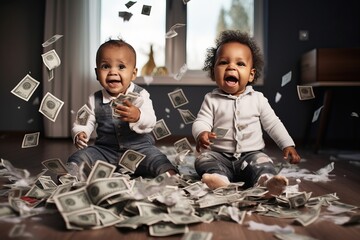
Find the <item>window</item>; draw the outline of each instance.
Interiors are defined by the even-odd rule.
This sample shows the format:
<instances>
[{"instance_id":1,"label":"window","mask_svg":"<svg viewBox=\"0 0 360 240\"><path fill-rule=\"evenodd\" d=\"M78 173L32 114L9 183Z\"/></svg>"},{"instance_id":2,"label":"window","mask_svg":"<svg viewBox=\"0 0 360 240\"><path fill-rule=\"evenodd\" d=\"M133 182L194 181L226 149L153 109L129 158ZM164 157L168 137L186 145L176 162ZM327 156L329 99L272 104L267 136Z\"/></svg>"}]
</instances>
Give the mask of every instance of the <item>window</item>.
<instances>
[{"instance_id":1,"label":"window","mask_svg":"<svg viewBox=\"0 0 360 240\"><path fill-rule=\"evenodd\" d=\"M165 35L164 31L165 27L166 1L162 0L155 0L157 1L146 0L138 1L128 9L125 5L128 1L112 0L101 0L101 34L100 41L103 43L110 38L113 39L122 38L133 46L137 53L137 64L140 76L141 68L147 62L151 44L155 55L154 53L155 63L159 66L163 66L165 63ZM124 11L130 12L133 14L129 20L119 17L119 13ZM141 14L143 5L151 6L150 16Z\"/></svg>"},{"instance_id":2,"label":"window","mask_svg":"<svg viewBox=\"0 0 360 240\"><path fill-rule=\"evenodd\" d=\"M103 42L110 37L113 38L120 37L132 44L137 52L138 83L145 82L140 72L149 59L150 48L152 45L154 61L157 67L166 67L170 75L163 77L155 74L153 84L165 84L214 85L214 82L210 81L202 70L206 49L214 45L214 41L219 31L226 29L240 29L248 31L257 41L262 48L263 44L263 16L262 9L263 0L192 0L185 4L180 0L146 0L138 1L128 9L125 5L128 1L108 0L102 0L101 33L101 41ZM177 36L170 38L165 38L166 32L176 23L182 23L186 26L175 29ZM179 82L173 77L186 62L188 70ZM121 10L133 13L130 19L126 21L119 17ZM152 6L150 16L140 14L144 5ZM261 78L257 84L262 84Z\"/></svg>"}]
</instances>

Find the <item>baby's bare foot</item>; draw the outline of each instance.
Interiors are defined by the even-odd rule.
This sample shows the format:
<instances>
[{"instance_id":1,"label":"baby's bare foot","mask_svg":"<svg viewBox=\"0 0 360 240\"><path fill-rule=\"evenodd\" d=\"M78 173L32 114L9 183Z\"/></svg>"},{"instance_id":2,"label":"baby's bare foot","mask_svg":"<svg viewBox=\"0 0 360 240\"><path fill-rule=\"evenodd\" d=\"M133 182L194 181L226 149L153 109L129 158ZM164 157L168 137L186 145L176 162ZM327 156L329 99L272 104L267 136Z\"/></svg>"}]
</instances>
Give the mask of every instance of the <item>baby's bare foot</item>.
<instances>
[{"instance_id":1,"label":"baby's bare foot","mask_svg":"<svg viewBox=\"0 0 360 240\"><path fill-rule=\"evenodd\" d=\"M224 187L226 187L230 183L227 177L216 173L212 174L204 173L206 174L203 174L201 181L206 184L209 188L213 190L217 188Z\"/></svg>"},{"instance_id":2,"label":"baby's bare foot","mask_svg":"<svg viewBox=\"0 0 360 240\"><path fill-rule=\"evenodd\" d=\"M283 192L288 184L288 179L285 177L284 176L276 175L266 181L265 182L265 186L268 190L269 191L267 195L270 196L277 196L283 193Z\"/></svg>"}]
</instances>

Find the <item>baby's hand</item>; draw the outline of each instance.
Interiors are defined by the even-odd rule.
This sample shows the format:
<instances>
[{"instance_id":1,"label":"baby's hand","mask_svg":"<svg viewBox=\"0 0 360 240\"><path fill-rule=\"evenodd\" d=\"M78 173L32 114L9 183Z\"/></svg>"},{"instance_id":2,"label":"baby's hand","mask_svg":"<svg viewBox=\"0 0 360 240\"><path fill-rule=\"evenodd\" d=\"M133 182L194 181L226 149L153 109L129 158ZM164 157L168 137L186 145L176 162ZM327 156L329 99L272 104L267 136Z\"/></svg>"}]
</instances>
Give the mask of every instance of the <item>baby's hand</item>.
<instances>
[{"instance_id":1,"label":"baby's hand","mask_svg":"<svg viewBox=\"0 0 360 240\"><path fill-rule=\"evenodd\" d=\"M140 112L139 108L132 104L129 100L125 99L123 102L123 105L119 104L116 107L115 112L121 116L120 119L127 122L133 123L138 121L140 117Z\"/></svg>"},{"instance_id":2,"label":"baby's hand","mask_svg":"<svg viewBox=\"0 0 360 240\"><path fill-rule=\"evenodd\" d=\"M283 155L285 160L287 160L290 155L290 159L289 162L293 164L297 164L299 163L301 158L300 157L294 147L290 146L283 149Z\"/></svg>"},{"instance_id":3,"label":"baby's hand","mask_svg":"<svg viewBox=\"0 0 360 240\"><path fill-rule=\"evenodd\" d=\"M212 144L210 140L216 138L216 134L212 132L204 131L198 137L196 147L197 152L200 152L201 147L202 148L206 149L209 148L210 144Z\"/></svg>"},{"instance_id":4,"label":"baby's hand","mask_svg":"<svg viewBox=\"0 0 360 240\"><path fill-rule=\"evenodd\" d=\"M81 132L77 134L75 138L75 145L78 149L82 149L87 147L88 146L87 143L88 142L86 133L85 132Z\"/></svg>"}]
</instances>

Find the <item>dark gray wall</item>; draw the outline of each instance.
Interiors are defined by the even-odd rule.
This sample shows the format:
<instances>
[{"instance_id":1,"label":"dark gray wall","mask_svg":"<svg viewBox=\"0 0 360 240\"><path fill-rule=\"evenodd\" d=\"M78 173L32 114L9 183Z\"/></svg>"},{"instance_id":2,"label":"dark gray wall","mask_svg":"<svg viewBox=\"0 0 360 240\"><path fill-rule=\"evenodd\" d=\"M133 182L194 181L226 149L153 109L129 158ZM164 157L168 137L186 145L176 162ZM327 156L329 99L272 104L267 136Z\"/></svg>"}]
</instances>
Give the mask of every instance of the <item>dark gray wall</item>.
<instances>
[{"instance_id":1,"label":"dark gray wall","mask_svg":"<svg viewBox=\"0 0 360 240\"><path fill-rule=\"evenodd\" d=\"M316 99L307 101L299 101L296 92L296 86L299 82L300 76L299 60L303 53L315 48L331 48L360 47L360 2L356 0L347 0L342 2L331 0L314 1L310 0L298 1L276 0L268 0L268 20L267 37L268 57L267 61L268 65L267 77L263 91L273 103L275 94L278 90L283 96L282 100L277 104L272 104L275 110L283 121L294 138L302 141L315 109L323 105L323 89L315 88ZM334 92L334 102L329 122L326 140L337 145L344 143L360 148L360 125L359 118L355 119L350 117L352 111L360 113L360 87L356 88L343 88ZM290 70L293 72L293 82L280 89L281 76ZM309 41L298 41L299 30L309 30ZM313 137L317 129L319 122L310 125ZM357 145L353 140L357 139ZM356 126L353 121L357 121Z\"/></svg>"},{"instance_id":2,"label":"dark gray wall","mask_svg":"<svg viewBox=\"0 0 360 240\"><path fill-rule=\"evenodd\" d=\"M311 132L310 138L314 138L318 123L309 124L315 109L322 105L322 89L315 89L316 99L307 101L299 101L296 90L300 76L299 61L302 54L314 48L325 48L360 47L360 21L359 6L360 0L345 0L340 2L335 0L265 0L266 9L265 24L267 28L266 35L266 61L265 84L255 88L264 93L294 139L300 143L304 142L305 131L309 128ZM35 93L28 103L14 96L9 92L30 70L32 76L42 82L41 73L42 62L41 57L41 44L43 40L44 12L45 0L3 0L0 4L1 21L0 28L2 35L0 42L1 55L0 74L1 79L0 86L0 110L3 116L0 120L0 131L29 131L42 130L41 116L38 112L38 105L34 106L32 102L36 96L41 96L41 86ZM343 88L335 93L333 110L329 121L328 142L351 143L355 140L359 141L360 135L359 118L350 117L351 111L360 114L359 104L360 96L359 88ZM178 86L157 86L152 85L146 86L152 97L158 119L164 118L173 134L177 136L191 135L191 125L187 125L183 128L179 127L182 121L178 112L171 105L167 93L174 90ZM211 91L214 87L202 86L181 86L191 103L183 107L196 114L206 93ZM281 88L281 77L292 70L292 82ZM309 41L298 41L299 30L309 30ZM280 102L275 104L275 96L278 91L282 96ZM28 119L35 119L32 123L28 124ZM165 108L170 109L170 113L166 112Z\"/></svg>"},{"instance_id":3,"label":"dark gray wall","mask_svg":"<svg viewBox=\"0 0 360 240\"><path fill-rule=\"evenodd\" d=\"M41 100L42 90L41 83L28 102L21 99L12 94L11 91L26 74L29 74L38 81L42 82L42 56L41 58L43 37L44 19L45 0L2 0L0 3L0 30L1 34L0 45L0 110L1 114L0 123L0 131L17 131L21 132L42 131L42 119L41 115L38 111L39 105L36 104L36 99Z\"/></svg>"}]
</instances>

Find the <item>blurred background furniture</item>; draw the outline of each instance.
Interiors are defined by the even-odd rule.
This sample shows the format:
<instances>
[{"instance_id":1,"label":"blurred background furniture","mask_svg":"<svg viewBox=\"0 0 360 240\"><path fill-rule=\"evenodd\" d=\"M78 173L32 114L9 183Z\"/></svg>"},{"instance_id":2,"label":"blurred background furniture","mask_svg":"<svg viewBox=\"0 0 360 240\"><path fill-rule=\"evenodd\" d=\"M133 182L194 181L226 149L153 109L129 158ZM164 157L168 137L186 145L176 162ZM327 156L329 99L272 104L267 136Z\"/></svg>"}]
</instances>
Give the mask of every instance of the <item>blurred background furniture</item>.
<instances>
[{"instance_id":1,"label":"blurred background furniture","mask_svg":"<svg viewBox=\"0 0 360 240\"><path fill-rule=\"evenodd\" d=\"M334 92L341 87L356 87L360 86L360 48L318 48L305 53L301 56L301 85L304 85L323 88L324 92L323 105L320 116L319 122L319 126L316 137L316 141L314 147L314 151L316 152L320 149L326 134L332 106Z\"/></svg>"}]
</instances>

